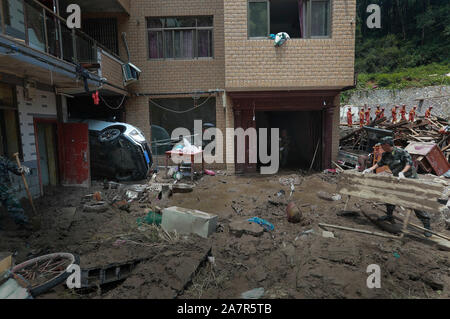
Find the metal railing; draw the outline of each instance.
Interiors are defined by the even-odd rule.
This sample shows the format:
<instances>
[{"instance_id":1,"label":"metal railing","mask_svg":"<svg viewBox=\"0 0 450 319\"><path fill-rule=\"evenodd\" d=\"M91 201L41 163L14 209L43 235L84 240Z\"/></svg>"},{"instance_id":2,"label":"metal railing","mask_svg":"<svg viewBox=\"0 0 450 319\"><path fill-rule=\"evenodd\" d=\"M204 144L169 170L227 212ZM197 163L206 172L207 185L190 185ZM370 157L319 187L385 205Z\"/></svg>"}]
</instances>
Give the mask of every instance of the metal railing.
<instances>
[{"instance_id":1,"label":"metal railing","mask_svg":"<svg viewBox=\"0 0 450 319\"><path fill-rule=\"evenodd\" d=\"M66 20L53 12L42 4L35 0L0 0L0 35L5 35L11 37L15 40L23 43L29 47L40 51L72 63L94 63L98 62L98 48L100 48L119 59L119 57L83 32L77 29L71 29L67 27Z\"/></svg>"}]
</instances>

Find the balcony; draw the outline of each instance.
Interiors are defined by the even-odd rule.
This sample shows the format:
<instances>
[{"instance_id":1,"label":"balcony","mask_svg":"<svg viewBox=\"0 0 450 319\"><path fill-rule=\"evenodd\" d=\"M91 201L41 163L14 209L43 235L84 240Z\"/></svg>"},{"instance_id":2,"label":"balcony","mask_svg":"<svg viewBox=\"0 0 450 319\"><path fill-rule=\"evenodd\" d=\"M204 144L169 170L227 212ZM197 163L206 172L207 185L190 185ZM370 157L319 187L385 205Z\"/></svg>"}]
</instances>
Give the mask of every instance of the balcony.
<instances>
[{"instance_id":1,"label":"balcony","mask_svg":"<svg viewBox=\"0 0 450 319\"><path fill-rule=\"evenodd\" d=\"M76 29L68 29L66 20L53 12L36 0L0 0L0 68L3 72L10 73L20 77L31 78L74 93L82 93L83 85L78 81L77 64L89 69L89 89L94 90L100 86L115 93L125 94L123 82L122 66L123 62L114 54L86 34ZM101 77L107 79L102 81Z\"/></svg>"}]
</instances>

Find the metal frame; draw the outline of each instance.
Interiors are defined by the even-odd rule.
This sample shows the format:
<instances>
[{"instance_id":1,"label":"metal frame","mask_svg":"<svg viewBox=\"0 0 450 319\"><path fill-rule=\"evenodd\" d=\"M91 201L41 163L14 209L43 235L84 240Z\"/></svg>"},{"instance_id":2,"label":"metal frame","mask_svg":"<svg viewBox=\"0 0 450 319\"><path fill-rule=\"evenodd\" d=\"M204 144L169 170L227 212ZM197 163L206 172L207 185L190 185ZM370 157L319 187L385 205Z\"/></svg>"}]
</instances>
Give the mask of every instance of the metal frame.
<instances>
[{"instance_id":1,"label":"metal frame","mask_svg":"<svg viewBox=\"0 0 450 319\"><path fill-rule=\"evenodd\" d=\"M211 27L198 27L198 22L196 19L196 26L192 27L173 27L151 28L147 27L147 35L146 39L147 45L147 60L155 61L156 60L209 60L214 59L214 16L212 16L213 22ZM181 36L184 30L189 31L193 31L193 58L179 57L175 57L175 31L181 31ZM208 54L211 56L205 57L198 57L198 30L206 30L211 32L211 44L208 48ZM148 36L149 32L157 32L157 42L160 33L161 34L162 40L162 58L150 58L149 53L150 44ZM173 57L165 57L166 47L165 32L172 31L172 49ZM146 23L149 19L158 18L172 18L169 16L165 17L146 17ZM183 43L182 36L180 40L181 46L181 51L183 51ZM187 17L185 16L177 16L173 18L180 17ZM201 16L190 16L196 18ZM158 45L158 52L160 49Z\"/></svg>"},{"instance_id":2,"label":"metal frame","mask_svg":"<svg viewBox=\"0 0 450 319\"><path fill-rule=\"evenodd\" d=\"M247 3L247 38L250 39L256 39L254 40L261 39L267 39L267 38L270 34L270 0L249 0ZM249 34L249 23L248 23L250 19L250 3L257 3L260 2L265 2L267 6L267 29L266 36L264 37L251 37Z\"/></svg>"}]
</instances>

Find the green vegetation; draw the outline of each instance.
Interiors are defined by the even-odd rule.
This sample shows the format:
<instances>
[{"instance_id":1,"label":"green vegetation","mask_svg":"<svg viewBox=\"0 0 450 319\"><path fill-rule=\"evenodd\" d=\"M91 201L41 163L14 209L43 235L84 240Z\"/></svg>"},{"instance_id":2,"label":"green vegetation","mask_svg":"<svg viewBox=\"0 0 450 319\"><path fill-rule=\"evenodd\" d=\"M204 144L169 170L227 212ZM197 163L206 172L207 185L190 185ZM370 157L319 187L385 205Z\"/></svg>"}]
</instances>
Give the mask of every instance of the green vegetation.
<instances>
[{"instance_id":1,"label":"green vegetation","mask_svg":"<svg viewBox=\"0 0 450 319\"><path fill-rule=\"evenodd\" d=\"M408 87L449 84L449 78L444 75L450 73L450 0L357 0L356 60L355 65L355 70L358 74L358 89L366 89L381 88L398 89ZM366 11L367 6L373 3L381 6L381 29L368 29L365 21L369 15Z\"/></svg>"}]
</instances>

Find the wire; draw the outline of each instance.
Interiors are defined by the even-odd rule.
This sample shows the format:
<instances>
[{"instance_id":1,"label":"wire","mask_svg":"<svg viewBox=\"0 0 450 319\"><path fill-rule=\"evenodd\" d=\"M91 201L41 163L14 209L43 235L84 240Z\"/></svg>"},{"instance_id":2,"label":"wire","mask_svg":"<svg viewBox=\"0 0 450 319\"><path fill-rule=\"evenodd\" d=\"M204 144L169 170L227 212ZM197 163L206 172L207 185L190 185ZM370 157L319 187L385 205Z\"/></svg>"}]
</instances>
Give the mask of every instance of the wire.
<instances>
[{"instance_id":1,"label":"wire","mask_svg":"<svg viewBox=\"0 0 450 319\"><path fill-rule=\"evenodd\" d=\"M198 108L206 104L206 102L211 98L211 94L204 102L199 105L184 111L178 111L169 109L158 104L151 99L149 101L156 106L164 110L178 114L181 114L189 112ZM195 106L195 103L194 104Z\"/></svg>"},{"instance_id":2,"label":"wire","mask_svg":"<svg viewBox=\"0 0 450 319\"><path fill-rule=\"evenodd\" d=\"M125 100L126 95L123 95L122 101L120 103L117 107L113 107L108 104L100 94L99 96L105 105L109 108L113 110L115 110L120 109L123 104Z\"/></svg>"}]
</instances>

